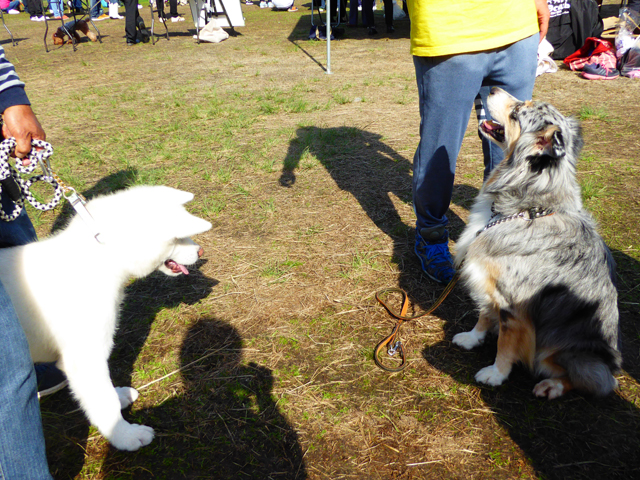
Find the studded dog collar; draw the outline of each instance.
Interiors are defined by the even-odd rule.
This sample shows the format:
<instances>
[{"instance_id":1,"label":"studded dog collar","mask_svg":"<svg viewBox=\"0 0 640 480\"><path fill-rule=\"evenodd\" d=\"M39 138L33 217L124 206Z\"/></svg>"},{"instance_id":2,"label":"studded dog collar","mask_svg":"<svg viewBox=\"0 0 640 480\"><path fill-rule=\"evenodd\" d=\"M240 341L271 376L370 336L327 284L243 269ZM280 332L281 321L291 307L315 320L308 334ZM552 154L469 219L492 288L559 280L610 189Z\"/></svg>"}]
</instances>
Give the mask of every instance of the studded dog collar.
<instances>
[{"instance_id":1,"label":"studded dog collar","mask_svg":"<svg viewBox=\"0 0 640 480\"><path fill-rule=\"evenodd\" d=\"M555 213L552 209L545 209L541 207L533 207L508 216L504 216L499 212L495 212L493 204L491 208L492 213L491 219L496 219L491 221L482 229L476 232L476 237L480 235L483 232L490 228L503 223L520 218L526 221L532 221L538 218L551 215Z\"/></svg>"}]
</instances>

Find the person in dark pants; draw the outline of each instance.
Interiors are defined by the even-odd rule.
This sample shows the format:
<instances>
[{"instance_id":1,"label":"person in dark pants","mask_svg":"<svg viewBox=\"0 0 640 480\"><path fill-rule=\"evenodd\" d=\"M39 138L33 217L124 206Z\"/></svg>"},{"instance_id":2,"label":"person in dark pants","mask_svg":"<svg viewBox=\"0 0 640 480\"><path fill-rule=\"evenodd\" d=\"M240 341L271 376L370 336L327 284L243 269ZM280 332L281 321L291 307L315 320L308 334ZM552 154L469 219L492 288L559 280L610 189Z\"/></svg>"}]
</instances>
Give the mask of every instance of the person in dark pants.
<instances>
[{"instance_id":1,"label":"person in dark pants","mask_svg":"<svg viewBox=\"0 0 640 480\"><path fill-rule=\"evenodd\" d=\"M374 0L362 0L362 12L364 25L368 27L368 31L369 35L375 35L378 33L375 25L373 6ZM395 30L393 26L393 5L392 0L384 0L384 11L387 33L393 33Z\"/></svg>"},{"instance_id":2,"label":"person in dark pants","mask_svg":"<svg viewBox=\"0 0 640 480\"><path fill-rule=\"evenodd\" d=\"M177 6L178 0L169 0L169 13L165 15L164 8L164 2L161 0L157 0L158 15L161 21L163 21L170 18L172 22L184 21L184 18L179 16L177 10Z\"/></svg>"},{"instance_id":3,"label":"person in dark pants","mask_svg":"<svg viewBox=\"0 0 640 480\"><path fill-rule=\"evenodd\" d=\"M125 10L125 33L127 46L132 46L141 41L145 43L149 41L150 34L138 12L138 0L124 0ZM141 39L138 39L138 30L139 30Z\"/></svg>"},{"instance_id":4,"label":"person in dark pants","mask_svg":"<svg viewBox=\"0 0 640 480\"><path fill-rule=\"evenodd\" d=\"M45 21L45 17L43 12L41 0L26 0L26 7L32 21Z\"/></svg>"}]
</instances>

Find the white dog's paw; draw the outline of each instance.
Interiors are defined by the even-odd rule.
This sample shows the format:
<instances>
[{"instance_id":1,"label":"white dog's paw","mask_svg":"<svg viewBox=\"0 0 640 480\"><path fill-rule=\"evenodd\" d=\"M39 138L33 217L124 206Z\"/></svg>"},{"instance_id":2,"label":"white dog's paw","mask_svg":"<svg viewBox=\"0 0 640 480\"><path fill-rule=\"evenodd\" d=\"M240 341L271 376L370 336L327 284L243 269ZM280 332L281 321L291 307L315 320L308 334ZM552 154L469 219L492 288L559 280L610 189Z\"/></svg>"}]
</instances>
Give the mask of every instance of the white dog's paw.
<instances>
[{"instance_id":1,"label":"white dog's paw","mask_svg":"<svg viewBox=\"0 0 640 480\"><path fill-rule=\"evenodd\" d=\"M492 386L496 386L500 385L507 379L507 375L500 373L498 369L495 365L491 365L482 369L476 373L475 378L477 382L486 384Z\"/></svg>"},{"instance_id":2,"label":"white dog's paw","mask_svg":"<svg viewBox=\"0 0 640 480\"><path fill-rule=\"evenodd\" d=\"M478 336L474 330L457 334L453 338L452 343L466 350L470 350L478 346L483 342L484 336Z\"/></svg>"},{"instance_id":3,"label":"white dog's paw","mask_svg":"<svg viewBox=\"0 0 640 480\"><path fill-rule=\"evenodd\" d=\"M133 388L129 387L115 387L116 392L117 392L121 407L121 409L125 409L134 402L136 401L139 396L139 394L137 390Z\"/></svg>"},{"instance_id":4,"label":"white dog's paw","mask_svg":"<svg viewBox=\"0 0 640 480\"><path fill-rule=\"evenodd\" d=\"M552 379L543 380L535 385L533 392L535 396L540 397L546 397L550 400L557 398L563 395L564 391L564 387L562 381L559 379Z\"/></svg>"},{"instance_id":5,"label":"white dog's paw","mask_svg":"<svg viewBox=\"0 0 640 480\"><path fill-rule=\"evenodd\" d=\"M118 421L118 422L109 441L116 448L120 450L133 451L137 450L142 447L150 444L154 437L154 431L151 427L135 424L130 424L123 419Z\"/></svg>"}]
</instances>

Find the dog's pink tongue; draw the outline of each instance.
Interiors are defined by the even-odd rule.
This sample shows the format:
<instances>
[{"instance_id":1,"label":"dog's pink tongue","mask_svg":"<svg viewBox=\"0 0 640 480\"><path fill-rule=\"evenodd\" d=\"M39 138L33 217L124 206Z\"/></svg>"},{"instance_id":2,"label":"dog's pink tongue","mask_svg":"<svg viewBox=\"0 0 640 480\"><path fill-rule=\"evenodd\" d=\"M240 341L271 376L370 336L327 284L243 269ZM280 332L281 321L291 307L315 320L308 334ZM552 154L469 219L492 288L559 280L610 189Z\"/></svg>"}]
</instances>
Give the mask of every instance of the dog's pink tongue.
<instances>
[{"instance_id":1,"label":"dog's pink tongue","mask_svg":"<svg viewBox=\"0 0 640 480\"><path fill-rule=\"evenodd\" d=\"M188 269L184 266L172 260L166 260L165 265L174 273L182 273L186 275L188 275L189 274Z\"/></svg>"}]
</instances>

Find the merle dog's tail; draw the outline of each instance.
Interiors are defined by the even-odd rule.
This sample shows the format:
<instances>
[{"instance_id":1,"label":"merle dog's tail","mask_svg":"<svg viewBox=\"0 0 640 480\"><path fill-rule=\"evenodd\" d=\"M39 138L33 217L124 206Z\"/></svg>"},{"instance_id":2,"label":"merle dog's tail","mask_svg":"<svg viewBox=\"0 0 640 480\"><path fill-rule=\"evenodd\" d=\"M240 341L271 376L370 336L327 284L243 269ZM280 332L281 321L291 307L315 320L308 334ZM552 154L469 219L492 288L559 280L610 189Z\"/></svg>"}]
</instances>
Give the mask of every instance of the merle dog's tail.
<instances>
[{"instance_id":1,"label":"merle dog's tail","mask_svg":"<svg viewBox=\"0 0 640 480\"><path fill-rule=\"evenodd\" d=\"M558 364L565 368L570 381L577 390L599 396L605 396L612 392L618 386L618 382L614 377L610 368L601 356L588 352L576 352L567 351L558 353L555 359ZM610 352L614 354L618 352Z\"/></svg>"}]
</instances>

